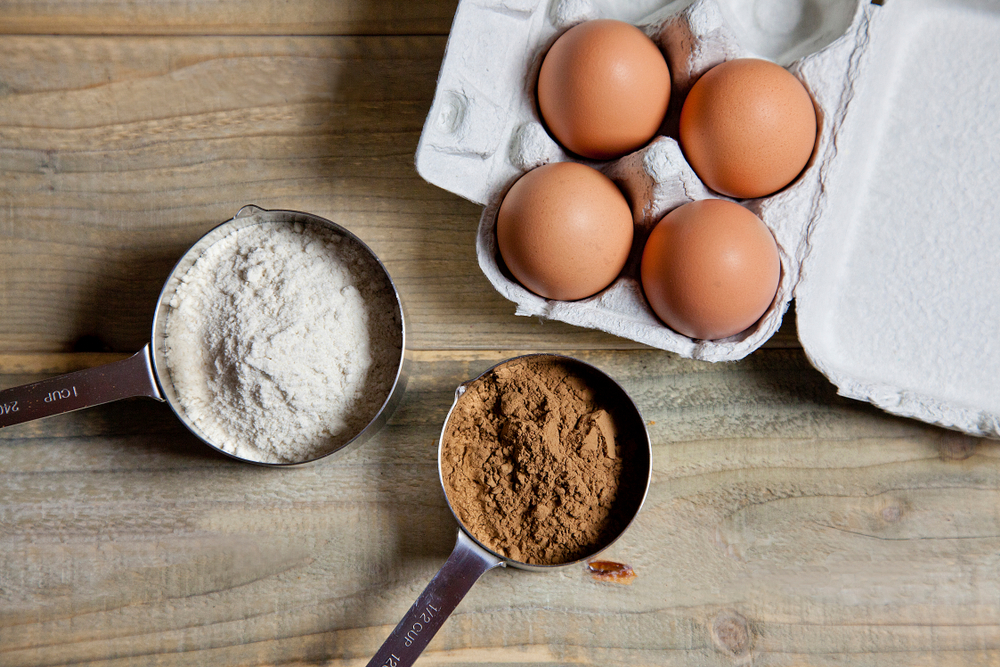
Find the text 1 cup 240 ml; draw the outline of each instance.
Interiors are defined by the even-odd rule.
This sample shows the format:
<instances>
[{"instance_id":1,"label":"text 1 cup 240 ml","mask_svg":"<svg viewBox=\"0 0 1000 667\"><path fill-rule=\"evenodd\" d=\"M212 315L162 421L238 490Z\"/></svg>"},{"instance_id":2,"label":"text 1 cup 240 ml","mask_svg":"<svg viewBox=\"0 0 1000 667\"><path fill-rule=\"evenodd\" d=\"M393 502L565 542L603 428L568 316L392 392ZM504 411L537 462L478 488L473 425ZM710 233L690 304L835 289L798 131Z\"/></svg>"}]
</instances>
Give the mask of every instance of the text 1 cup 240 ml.
<instances>
[{"instance_id":1,"label":"text 1 cup 240 ml","mask_svg":"<svg viewBox=\"0 0 1000 667\"><path fill-rule=\"evenodd\" d=\"M483 573L500 566L539 571L588 560L612 544L625 531L639 511L647 493L651 476L651 446L642 416L624 389L600 370L581 361L560 355L534 354L507 360L459 388L441 434L438 457L440 479L450 508L459 523L458 540L450 556L368 664L372 667L403 667L412 664Z\"/></svg>"},{"instance_id":2,"label":"text 1 cup 240 ml","mask_svg":"<svg viewBox=\"0 0 1000 667\"><path fill-rule=\"evenodd\" d=\"M197 241L176 264L158 297L150 343L133 356L120 361L0 391L0 428L122 399L141 396L166 401L185 426L208 445L239 460L268 465L305 463L366 440L387 421L405 388L403 309L397 291L380 261L363 242L347 230L323 218L294 211L268 211L250 205ZM294 400L304 401L317 418L272 433L284 408L303 413L302 406L283 404ZM272 304L254 304L255 299L283 298L283 319L254 317L256 310L270 310ZM357 357L365 357L361 368L345 367ZM355 320L359 323L344 330L342 322ZM338 356L337 347L349 347L349 352ZM283 381L282 368L291 366L291 371ZM331 389L330 375L342 384ZM224 323L236 321L238 332ZM216 373L219 363L230 365ZM255 413L271 417L255 420Z\"/></svg>"}]
</instances>

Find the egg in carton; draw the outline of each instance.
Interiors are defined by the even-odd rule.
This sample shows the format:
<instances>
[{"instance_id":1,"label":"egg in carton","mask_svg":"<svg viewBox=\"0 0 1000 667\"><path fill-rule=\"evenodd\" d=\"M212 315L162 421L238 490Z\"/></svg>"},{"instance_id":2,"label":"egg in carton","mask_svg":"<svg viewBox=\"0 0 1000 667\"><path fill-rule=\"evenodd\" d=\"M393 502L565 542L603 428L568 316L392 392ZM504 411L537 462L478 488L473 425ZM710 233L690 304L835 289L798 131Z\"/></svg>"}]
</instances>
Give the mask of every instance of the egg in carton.
<instances>
[{"instance_id":1,"label":"egg in carton","mask_svg":"<svg viewBox=\"0 0 1000 667\"><path fill-rule=\"evenodd\" d=\"M738 360L759 347L778 329L791 300L795 297L799 337L810 360L848 397L869 401L888 411L978 435L1000 436L1000 351L995 322L1000 311L1000 263L992 258L1000 244L1000 221L990 204L1000 192L1000 170L992 162L1000 150L1000 75L984 67L1000 39L1000 10L979 2L944 3L937 0L885 0L884 5L855 0L821 3L810 0L696 0L692 3L621 3L592 1L462 0L457 11L434 100L416 154L417 169L426 180L485 206L476 239L481 270L502 295L516 304L516 312L596 329L708 362ZM817 111L818 137L810 163L791 185L771 196L740 202L760 217L776 238L782 274L773 304L752 328L724 340L695 340L674 332L657 318L646 301L638 276L644 238L663 215L686 202L721 196L706 187L691 168L674 137L680 103L698 76L721 62L745 56L762 57L786 66L806 87ZM551 43L571 25L595 18L613 18L637 24L661 49L670 67L673 93L664 133L636 152L608 162L587 162L565 152L546 132L536 110L534 90L541 61ZM592 297L569 303L545 299L520 286L505 270L497 248L494 219L505 192L521 174L544 163L578 160L601 170L619 185L631 204L636 238L627 264L615 283Z\"/></svg>"}]
</instances>

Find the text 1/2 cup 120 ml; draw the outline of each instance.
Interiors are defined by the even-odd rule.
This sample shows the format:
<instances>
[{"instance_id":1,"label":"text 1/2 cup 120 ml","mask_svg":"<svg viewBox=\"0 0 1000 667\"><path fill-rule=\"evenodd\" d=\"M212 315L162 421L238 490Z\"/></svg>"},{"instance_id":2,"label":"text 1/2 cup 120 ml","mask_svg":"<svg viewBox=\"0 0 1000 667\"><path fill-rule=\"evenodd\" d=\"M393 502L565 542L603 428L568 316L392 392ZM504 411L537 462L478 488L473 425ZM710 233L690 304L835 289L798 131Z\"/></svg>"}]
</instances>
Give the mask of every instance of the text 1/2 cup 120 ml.
<instances>
[{"instance_id":1,"label":"text 1/2 cup 120 ml","mask_svg":"<svg viewBox=\"0 0 1000 667\"><path fill-rule=\"evenodd\" d=\"M626 391L605 373L581 361L560 355L534 354L507 360L460 387L443 428L438 453L439 473L448 504L459 523L458 539L452 553L369 663L368 667L405 667L412 664L483 573L500 566L539 571L589 560L616 541L631 524L644 502L651 480L651 446L643 418Z\"/></svg>"}]
</instances>

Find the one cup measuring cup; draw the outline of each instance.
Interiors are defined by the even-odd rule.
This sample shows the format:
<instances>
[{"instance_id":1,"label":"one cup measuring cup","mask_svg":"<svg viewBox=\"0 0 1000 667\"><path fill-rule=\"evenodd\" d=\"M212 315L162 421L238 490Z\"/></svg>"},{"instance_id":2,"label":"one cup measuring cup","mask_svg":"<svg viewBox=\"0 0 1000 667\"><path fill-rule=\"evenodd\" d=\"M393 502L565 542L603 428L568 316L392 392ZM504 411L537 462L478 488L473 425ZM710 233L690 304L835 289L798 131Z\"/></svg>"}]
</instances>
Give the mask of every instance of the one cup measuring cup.
<instances>
[{"instance_id":1,"label":"one cup measuring cup","mask_svg":"<svg viewBox=\"0 0 1000 667\"><path fill-rule=\"evenodd\" d=\"M0 391L0 428L122 399L143 396L167 403L185 427L209 446L233 458L261 465L292 465L314 461L367 440L385 424L400 401L407 382L403 304L389 274L373 251L350 231L326 219L306 213L245 206L234 217L209 231L185 253L170 273L157 300L150 343L127 359ZM245 433L230 434L227 424L216 422L219 400L197 374L200 368L210 369L212 361L197 336L189 337L185 347L170 338L184 339L173 317L180 323L182 305L198 319L214 308L201 302L206 292L195 292L197 271L225 271L226 264L205 267L222 253L237 266L240 254L250 254L248 234L276 245L280 236L283 252L317 275L349 276L337 294L339 312L330 317L355 322L349 334L345 342L370 352L359 369L348 365L363 356L354 348L337 358L339 375L354 377L350 396L341 397L318 380L313 383L323 387L323 404L309 406L319 415L339 409L337 426L322 425L308 432L315 441L307 447L285 441L307 431L290 429L278 435L268 435L269 450L248 446ZM314 366L335 353L301 337L286 337L284 348L267 347L285 364L302 364L303 376L331 370ZM273 282L258 290L240 284L247 276L236 276L233 300L216 304L219 317L228 318L240 307L251 307L256 296L278 292ZM315 288L308 308L290 309L318 320L332 295ZM228 348L235 366L244 362L240 355L254 349L255 339L239 341L222 340L215 343ZM266 249L260 253L257 282L270 271L287 284L279 264L271 265ZM235 383L228 390L282 397L282 387L248 386ZM233 400L233 420L243 419L239 394ZM241 270L249 275L258 269L243 265ZM261 410L261 423L267 424L268 410ZM370 311L364 316L353 311L361 306ZM283 369L264 368L265 377ZM310 321L308 332L324 328ZM201 289L213 281L201 276ZM209 361L192 364L192 357ZM267 358L251 360L262 366ZM205 327L220 327L211 320Z\"/></svg>"},{"instance_id":2,"label":"one cup measuring cup","mask_svg":"<svg viewBox=\"0 0 1000 667\"><path fill-rule=\"evenodd\" d=\"M459 387L442 431L438 454L440 481L451 510L459 524L458 538L452 553L369 663L367 667L405 667L413 663L474 584L489 570L503 566L540 571L589 560L616 541L631 524L645 500L651 478L651 445L643 418L627 392L609 376L590 364L562 355L532 354L507 360ZM581 512L580 497L591 497L591 506ZM502 507L511 513L502 518L497 510ZM511 504L511 495L522 497Z\"/></svg>"}]
</instances>

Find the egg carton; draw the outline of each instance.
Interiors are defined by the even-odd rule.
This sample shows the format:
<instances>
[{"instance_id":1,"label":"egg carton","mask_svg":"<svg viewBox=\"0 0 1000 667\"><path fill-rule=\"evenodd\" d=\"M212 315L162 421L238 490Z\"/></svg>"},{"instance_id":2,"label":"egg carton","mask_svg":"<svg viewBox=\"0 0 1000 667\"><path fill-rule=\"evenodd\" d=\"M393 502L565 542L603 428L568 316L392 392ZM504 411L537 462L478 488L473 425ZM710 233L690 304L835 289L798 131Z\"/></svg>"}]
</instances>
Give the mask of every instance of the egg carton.
<instances>
[{"instance_id":1,"label":"egg carton","mask_svg":"<svg viewBox=\"0 0 1000 667\"><path fill-rule=\"evenodd\" d=\"M1000 192L1000 116L1000 75L992 65L1000 38L1000 7L975 0L887 0L877 5L861 0L698 0L668 3L615 0L460 0L434 98L416 153L417 170L425 180L484 206L477 237L477 255L484 274L519 313L601 330L691 358L730 362L750 354L774 334L794 297L799 337L809 360L847 396L872 403L888 411L977 435L1000 437L1000 263L993 257L1000 246L1000 220L993 203ZM782 272L774 303L753 327L731 338L713 341L692 340L664 326L646 303L638 277L644 238L663 215L686 202L715 197L691 169L675 139L680 102L698 76L720 62L744 56L766 58L784 65L806 86L816 105L819 132L812 159L796 181L775 195L740 202L761 218L777 239ZM567 153L547 134L536 111L534 89L542 57L557 36L577 22L610 17L638 25L661 48L671 69L673 91L664 134L639 151L613 161L592 163ZM598 168L620 186L631 203L636 233L628 264L614 284L592 297L571 303L544 299L520 286L505 269L496 245L495 216L504 193L521 174L542 164L573 159Z\"/></svg>"}]
</instances>

